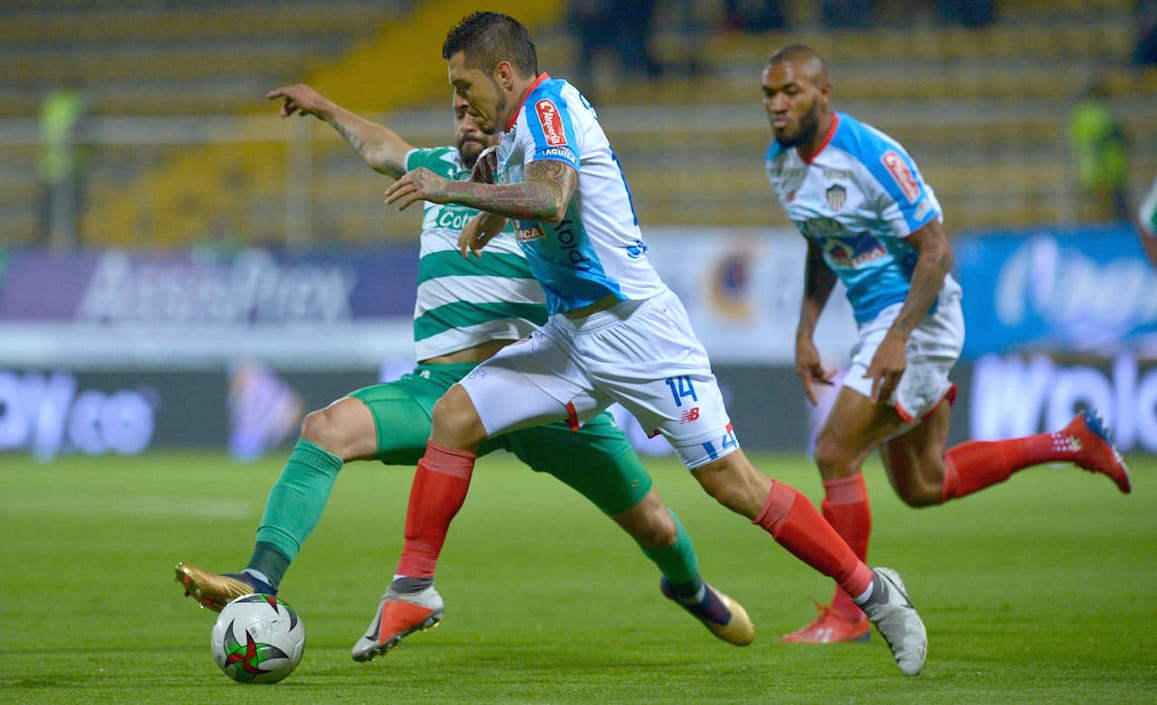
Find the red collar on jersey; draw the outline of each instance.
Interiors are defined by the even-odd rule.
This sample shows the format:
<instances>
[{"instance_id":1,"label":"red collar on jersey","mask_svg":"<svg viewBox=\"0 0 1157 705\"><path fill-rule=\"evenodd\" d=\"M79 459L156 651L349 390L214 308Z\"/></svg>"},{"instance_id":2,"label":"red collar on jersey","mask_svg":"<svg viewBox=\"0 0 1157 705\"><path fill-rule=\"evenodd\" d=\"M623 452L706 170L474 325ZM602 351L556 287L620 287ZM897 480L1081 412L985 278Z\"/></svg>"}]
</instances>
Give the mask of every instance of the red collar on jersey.
<instances>
[{"instance_id":1,"label":"red collar on jersey","mask_svg":"<svg viewBox=\"0 0 1157 705\"><path fill-rule=\"evenodd\" d=\"M811 154L807 155L800 154L800 158L806 163L810 164L826 147L830 142L839 125L839 121L838 114L832 112L832 122L829 129L821 143Z\"/></svg>"},{"instance_id":2,"label":"red collar on jersey","mask_svg":"<svg viewBox=\"0 0 1157 705\"><path fill-rule=\"evenodd\" d=\"M505 127L505 132L509 132L514 127L517 117L521 110L522 106L525 102L528 95L543 82L550 78L549 74L542 72L527 89L522 96L519 104Z\"/></svg>"}]
</instances>

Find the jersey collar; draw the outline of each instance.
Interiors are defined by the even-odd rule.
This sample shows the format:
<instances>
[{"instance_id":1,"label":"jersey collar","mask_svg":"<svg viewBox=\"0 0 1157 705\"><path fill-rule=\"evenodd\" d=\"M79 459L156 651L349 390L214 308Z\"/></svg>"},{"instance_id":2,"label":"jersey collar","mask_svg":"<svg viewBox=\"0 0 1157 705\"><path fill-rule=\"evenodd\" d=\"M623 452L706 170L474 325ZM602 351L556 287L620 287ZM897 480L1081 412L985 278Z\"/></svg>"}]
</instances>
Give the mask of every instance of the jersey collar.
<instances>
[{"instance_id":1,"label":"jersey collar","mask_svg":"<svg viewBox=\"0 0 1157 705\"><path fill-rule=\"evenodd\" d=\"M809 164L823 151L830 142L839 125L839 119L838 114L832 112L832 121L830 126L822 141L812 153L807 155L801 154L799 155L802 161Z\"/></svg>"},{"instance_id":2,"label":"jersey collar","mask_svg":"<svg viewBox=\"0 0 1157 705\"><path fill-rule=\"evenodd\" d=\"M505 127L505 132L509 132L513 128L518 116L521 111L522 107L530 93L542 83L550 78L549 73L543 72L535 80L522 95L518 106L512 115Z\"/></svg>"}]
</instances>

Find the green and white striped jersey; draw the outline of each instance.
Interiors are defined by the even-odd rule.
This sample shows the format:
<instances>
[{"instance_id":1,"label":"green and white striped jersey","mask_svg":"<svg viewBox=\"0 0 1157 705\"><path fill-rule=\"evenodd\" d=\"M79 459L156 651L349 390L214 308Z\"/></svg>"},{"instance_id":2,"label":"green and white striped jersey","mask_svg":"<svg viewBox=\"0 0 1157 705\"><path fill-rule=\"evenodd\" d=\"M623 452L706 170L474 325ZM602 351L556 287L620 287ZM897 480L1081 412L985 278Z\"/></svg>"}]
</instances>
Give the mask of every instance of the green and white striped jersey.
<instances>
[{"instance_id":1,"label":"green and white striped jersey","mask_svg":"<svg viewBox=\"0 0 1157 705\"><path fill-rule=\"evenodd\" d=\"M529 270L525 257L516 242L509 227L506 233L491 240L481 251L481 257L462 258L457 244L461 229L479 211L461 205L425 203L420 240L420 256L414 322L414 341L418 361L469 348L493 339L517 340L526 336L548 319L544 292ZM406 170L424 167L447 179L468 180L472 172L462 166L456 147L447 147L411 150L406 157Z\"/></svg>"}]
</instances>

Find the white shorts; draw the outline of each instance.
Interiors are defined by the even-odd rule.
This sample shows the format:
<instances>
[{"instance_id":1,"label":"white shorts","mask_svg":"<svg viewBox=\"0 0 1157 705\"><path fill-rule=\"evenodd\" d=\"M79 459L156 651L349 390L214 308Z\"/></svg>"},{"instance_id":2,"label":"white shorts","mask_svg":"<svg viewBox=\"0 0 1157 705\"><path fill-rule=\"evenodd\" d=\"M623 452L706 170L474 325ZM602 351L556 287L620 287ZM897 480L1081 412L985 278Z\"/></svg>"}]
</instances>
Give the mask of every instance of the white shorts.
<instances>
[{"instance_id":1,"label":"white shorts","mask_svg":"<svg viewBox=\"0 0 1157 705\"><path fill-rule=\"evenodd\" d=\"M459 382L470 397L490 437L513 429L566 419L574 429L616 401L622 404L651 436L661 432L689 470L734 452L739 446L705 350L692 331L685 309L672 291L641 301L626 301L576 321L557 314L529 338L505 347Z\"/></svg>"},{"instance_id":2,"label":"white shorts","mask_svg":"<svg viewBox=\"0 0 1157 705\"><path fill-rule=\"evenodd\" d=\"M905 421L911 424L926 416L949 394L953 387L947 376L960 357L964 341L964 326L961 302L961 288L952 279L942 290L934 313L924 317L906 342L907 367L897 387L889 401ZM852 357L848 371L843 380L843 386L854 390L867 397L871 397L872 381L864 376L882 340L901 310L903 304L897 303L882 310L876 318L859 326L859 339L852 351Z\"/></svg>"}]
</instances>

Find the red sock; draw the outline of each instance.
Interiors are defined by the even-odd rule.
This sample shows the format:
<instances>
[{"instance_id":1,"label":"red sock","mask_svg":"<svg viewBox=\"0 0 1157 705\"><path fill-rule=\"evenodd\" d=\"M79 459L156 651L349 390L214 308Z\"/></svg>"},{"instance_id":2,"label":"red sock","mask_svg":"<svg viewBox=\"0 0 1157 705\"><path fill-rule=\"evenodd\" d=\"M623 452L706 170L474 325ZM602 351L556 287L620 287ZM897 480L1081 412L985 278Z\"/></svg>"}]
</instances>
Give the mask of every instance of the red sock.
<instances>
[{"instance_id":1,"label":"red sock","mask_svg":"<svg viewBox=\"0 0 1157 705\"><path fill-rule=\"evenodd\" d=\"M807 499L785 484L775 481L763 510L753 522L768 531L781 546L821 573L833 578L842 589L853 595L860 595L868 589L873 578L871 571Z\"/></svg>"},{"instance_id":2,"label":"red sock","mask_svg":"<svg viewBox=\"0 0 1157 705\"><path fill-rule=\"evenodd\" d=\"M403 576L432 578L451 522L465 501L476 456L472 453L440 446L429 441L424 457L419 461L411 488L404 532L405 540L396 573Z\"/></svg>"},{"instance_id":3,"label":"red sock","mask_svg":"<svg viewBox=\"0 0 1157 705\"><path fill-rule=\"evenodd\" d=\"M1019 438L996 441L969 441L949 449L944 456L944 475L942 495L943 501L962 497L1003 481L1016 471L1045 462L1056 461L1072 461L1075 457L1075 451L1068 435L1060 431Z\"/></svg>"},{"instance_id":4,"label":"red sock","mask_svg":"<svg viewBox=\"0 0 1157 705\"><path fill-rule=\"evenodd\" d=\"M866 561L866 557L871 529L871 512L863 476L861 471L850 477L824 480L825 498L821 504L823 517L845 541L861 561ZM832 600L832 608L853 619L861 618L863 613L844 590L837 587Z\"/></svg>"}]
</instances>

